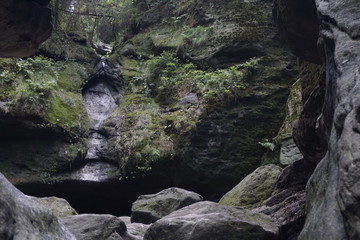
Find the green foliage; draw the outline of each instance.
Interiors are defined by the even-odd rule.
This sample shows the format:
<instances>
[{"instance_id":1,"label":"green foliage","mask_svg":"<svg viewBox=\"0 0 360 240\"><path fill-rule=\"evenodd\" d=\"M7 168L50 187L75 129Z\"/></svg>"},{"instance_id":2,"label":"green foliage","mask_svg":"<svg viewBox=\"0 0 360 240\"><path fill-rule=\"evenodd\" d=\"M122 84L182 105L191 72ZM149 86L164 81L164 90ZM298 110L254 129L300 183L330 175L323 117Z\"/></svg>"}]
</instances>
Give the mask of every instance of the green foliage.
<instances>
[{"instance_id":1,"label":"green foliage","mask_svg":"<svg viewBox=\"0 0 360 240\"><path fill-rule=\"evenodd\" d=\"M16 64L17 68L17 74L21 75L23 80L17 84L14 98L12 102L13 107L20 110L20 109L27 113L32 113L37 112L39 113L47 107L48 100L52 92L57 86L57 72L52 61L42 56L40 56L33 58L29 58L25 60L20 59Z\"/></svg>"},{"instance_id":2,"label":"green foliage","mask_svg":"<svg viewBox=\"0 0 360 240\"><path fill-rule=\"evenodd\" d=\"M190 41L193 47L194 46L198 46L200 45L209 39L213 33L213 28L211 27L198 26L194 28L186 28L183 33L184 38Z\"/></svg>"},{"instance_id":3,"label":"green foliage","mask_svg":"<svg viewBox=\"0 0 360 240\"><path fill-rule=\"evenodd\" d=\"M272 141L271 143L268 139L264 139L260 142L258 142L260 145L266 149L268 149L272 151L275 149L275 145Z\"/></svg>"},{"instance_id":4,"label":"green foliage","mask_svg":"<svg viewBox=\"0 0 360 240\"><path fill-rule=\"evenodd\" d=\"M86 0L88 1L75 0L71 1L67 0L52 0L52 8L54 15L55 27L66 32L72 32L77 31L85 33L92 44L98 37L99 38L108 42L121 39L131 27L134 21L139 21L141 15L140 6L138 6L137 1L129 0Z\"/></svg>"},{"instance_id":5,"label":"green foliage","mask_svg":"<svg viewBox=\"0 0 360 240\"><path fill-rule=\"evenodd\" d=\"M170 137L165 134L163 122L159 119L162 115L160 111L160 107L151 98L147 98L139 94L133 94L125 96L120 106L112 115L120 115L125 116L122 128L122 134L117 138L109 142L111 148L122 150L121 156L122 155L120 166L124 176L134 176L140 174L144 174L152 169L153 164L162 159L170 156L173 152L173 143Z\"/></svg>"},{"instance_id":6,"label":"green foliage","mask_svg":"<svg viewBox=\"0 0 360 240\"><path fill-rule=\"evenodd\" d=\"M142 75L133 78L132 84L140 89L143 93L157 98L161 102L165 104L170 104L175 99L177 94L183 92L195 92L202 96L205 101L229 102L240 96L245 88L244 80L252 74L253 69L257 62L257 59L252 59L242 64L224 69L210 70L201 70L191 63L184 64L179 62L174 53L170 52L164 52L159 56L153 56L144 63L143 71Z\"/></svg>"},{"instance_id":7,"label":"green foliage","mask_svg":"<svg viewBox=\"0 0 360 240\"><path fill-rule=\"evenodd\" d=\"M50 73L52 73L54 64L53 61L43 56L37 56L33 58L28 58L24 60L20 58L16 64L18 68L18 73L22 73L25 77L30 78L38 71Z\"/></svg>"},{"instance_id":8,"label":"green foliage","mask_svg":"<svg viewBox=\"0 0 360 240\"><path fill-rule=\"evenodd\" d=\"M15 79L16 75L14 72L10 72L9 70L3 70L0 74L0 85L2 85L7 84L11 82Z\"/></svg>"},{"instance_id":9,"label":"green foliage","mask_svg":"<svg viewBox=\"0 0 360 240\"><path fill-rule=\"evenodd\" d=\"M48 109L46 118L50 123L58 126L66 130L71 133L75 133L78 135L82 135L88 131L88 117L81 95L69 92L61 91L55 91L51 99L49 109Z\"/></svg>"}]
</instances>

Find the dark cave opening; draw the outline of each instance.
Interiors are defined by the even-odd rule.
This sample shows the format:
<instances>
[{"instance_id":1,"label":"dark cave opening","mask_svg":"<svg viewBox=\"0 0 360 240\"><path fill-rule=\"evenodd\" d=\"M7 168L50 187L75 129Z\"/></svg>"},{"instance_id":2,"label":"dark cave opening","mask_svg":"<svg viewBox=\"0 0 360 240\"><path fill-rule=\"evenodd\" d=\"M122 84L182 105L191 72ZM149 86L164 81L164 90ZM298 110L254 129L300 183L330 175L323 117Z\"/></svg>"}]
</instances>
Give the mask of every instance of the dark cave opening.
<instances>
[{"instance_id":1,"label":"dark cave opening","mask_svg":"<svg viewBox=\"0 0 360 240\"><path fill-rule=\"evenodd\" d=\"M50 184L38 183L29 183L16 186L19 190L28 195L38 197L47 197L54 196L66 199L73 208L80 214L84 213L105 214L109 214L117 216L129 216L131 213L131 208L132 204L140 195L147 194L152 194L172 186L165 181L158 179L143 179L139 180L127 180L103 182L79 181L70 180L59 183Z\"/></svg>"}]
</instances>

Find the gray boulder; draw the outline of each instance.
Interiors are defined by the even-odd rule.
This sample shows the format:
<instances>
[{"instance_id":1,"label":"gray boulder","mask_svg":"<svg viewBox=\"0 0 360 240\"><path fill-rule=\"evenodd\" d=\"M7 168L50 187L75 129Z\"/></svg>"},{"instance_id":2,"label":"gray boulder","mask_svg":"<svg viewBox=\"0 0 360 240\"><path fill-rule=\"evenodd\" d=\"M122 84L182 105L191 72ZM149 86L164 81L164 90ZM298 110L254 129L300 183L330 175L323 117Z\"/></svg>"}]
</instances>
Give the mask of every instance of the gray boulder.
<instances>
[{"instance_id":1,"label":"gray boulder","mask_svg":"<svg viewBox=\"0 0 360 240\"><path fill-rule=\"evenodd\" d=\"M77 215L65 217L60 220L62 224L66 226L69 230L75 236L77 240L137 240L138 238L134 237L127 233L127 228L124 222L119 218L111 215L103 214L105 215L93 214L80 214L82 215Z\"/></svg>"},{"instance_id":2,"label":"gray boulder","mask_svg":"<svg viewBox=\"0 0 360 240\"><path fill-rule=\"evenodd\" d=\"M270 197L275 188L276 183L278 178L281 173L282 169L278 166L273 164L269 164L258 168L252 173L246 177L237 185L231 190L222 197L218 203L231 206L239 206L247 208L251 208L259 206L263 201Z\"/></svg>"},{"instance_id":3,"label":"gray boulder","mask_svg":"<svg viewBox=\"0 0 360 240\"><path fill-rule=\"evenodd\" d=\"M0 239L4 240L8 240L12 239L19 240L25 239L30 240L75 240L74 236L71 234L59 223L57 218L47 209L34 201L29 197L23 194L17 189L0 173Z\"/></svg>"},{"instance_id":4,"label":"gray boulder","mask_svg":"<svg viewBox=\"0 0 360 240\"><path fill-rule=\"evenodd\" d=\"M295 143L292 137L287 139L284 139L281 144L280 155L280 162L281 164L286 166L290 165L295 162L302 159L303 157L301 153Z\"/></svg>"},{"instance_id":5,"label":"gray boulder","mask_svg":"<svg viewBox=\"0 0 360 240\"><path fill-rule=\"evenodd\" d=\"M145 235L144 240L167 240L171 239L182 240L228 240L232 239L243 240L269 240L276 239L278 229L275 223L266 215L259 213L254 213L245 209L221 205L216 203L206 201L197 203L174 212L151 225Z\"/></svg>"},{"instance_id":6,"label":"gray boulder","mask_svg":"<svg viewBox=\"0 0 360 240\"><path fill-rule=\"evenodd\" d=\"M142 240L145 234L145 233L150 226L150 224L135 223L131 223L130 217L120 217L121 220L124 221L127 227L127 232L135 237L137 237Z\"/></svg>"},{"instance_id":7,"label":"gray boulder","mask_svg":"<svg viewBox=\"0 0 360 240\"><path fill-rule=\"evenodd\" d=\"M131 222L135 222L148 224L152 223L161 218L181 208L192 204L197 202L202 201L203 198L199 194L178 188L168 188L158 193L149 195L142 195L133 203L132 207Z\"/></svg>"},{"instance_id":8,"label":"gray boulder","mask_svg":"<svg viewBox=\"0 0 360 240\"><path fill-rule=\"evenodd\" d=\"M61 218L71 215L76 215L77 213L75 209L71 207L67 200L61 198L53 197L45 197L43 198L31 197L31 199L46 207L47 208L52 211L52 212L56 217Z\"/></svg>"},{"instance_id":9,"label":"gray boulder","mask_svg":"<svg viewBox=\"0 0 360 240\"><path fill-rule=\"evenodd\" d=\"M322 116L319 120L319 131L323 131L328 141L328 150L326 155L321 161L314 172L307 185L306 223L299 239L303 240L312 239L322 240L333 239L360 239L360 218L359 199L360 187L359 183L360 175L359 157L360 153L360 104L360 76L359 72L360 56L360 24L359 17L360 1L344 0L340 1L332 0L327 1L315 0L320 19L320 41L326 57L326 92Z\"/></svg>"}]
</instances>

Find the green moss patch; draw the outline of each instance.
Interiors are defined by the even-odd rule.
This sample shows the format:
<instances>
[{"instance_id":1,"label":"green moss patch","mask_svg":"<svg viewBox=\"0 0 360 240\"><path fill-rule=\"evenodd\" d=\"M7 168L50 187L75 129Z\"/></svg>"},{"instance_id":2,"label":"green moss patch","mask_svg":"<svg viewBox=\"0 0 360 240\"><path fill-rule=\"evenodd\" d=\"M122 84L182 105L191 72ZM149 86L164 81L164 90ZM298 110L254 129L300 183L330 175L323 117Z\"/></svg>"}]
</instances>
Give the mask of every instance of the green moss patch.
<instances>
[{"instance_id":1,"label":"green moss patch","mask_svg":"<svg viewBox=\"0 0 360 240\"><path fill-rule=\"evenodd\" d=\"M81 95L63 91L56 91L52 99L50 107L47 116L48 121L53 124L61 127L71 133L79 134L81 136L88 132L88 118L86 109L83 103Z\"/></svg>"}]
</instances>

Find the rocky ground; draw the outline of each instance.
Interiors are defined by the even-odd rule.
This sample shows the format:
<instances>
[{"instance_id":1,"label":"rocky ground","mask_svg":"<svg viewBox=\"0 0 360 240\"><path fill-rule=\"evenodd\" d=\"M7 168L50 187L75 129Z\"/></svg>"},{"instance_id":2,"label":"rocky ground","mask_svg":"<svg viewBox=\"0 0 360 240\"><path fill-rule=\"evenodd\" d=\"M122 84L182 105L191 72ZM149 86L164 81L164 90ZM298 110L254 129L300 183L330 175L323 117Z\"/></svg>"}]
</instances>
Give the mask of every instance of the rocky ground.
<instances>
[{"instance_id":1,"label":"rocky ground","mask_svg":"<svg viewBox=\"0 0 360 240\"><path fill-rule=\"evenodd\" d=\"M277 0L273 3L261 1L214 1L203 3L192 1L165 1L148 8L140 18L138 28L123 42L117 43L110 55L108 47L95 50L81 33L56 33L40 47L39 53L47 57L35 56L26 60L1 59L0 110L1 152L0 173L0 223L0 239L143 239L148 240L175 239L180 240L217 239L358 239L357 158L358 146L357 101L359 20L356 13L360 8L358 1L291 1ZM20 27L27 23L42 27L30 33L16 30L15 24L4 20L16 10L21 12L21 4L6 0L5 7L0 7L0 26L10 30L0 40L3 44L0 50L2 56L26 56L34 53L37 45L49 36L47 1L27 1L31 22L15 21ZM297 64L285 45L284 41L298 58ZM26 193L38 197L31 197L19 191L12 183ZM51 196L65 197L68 201Z\"/></svg>"}]
</instances>

